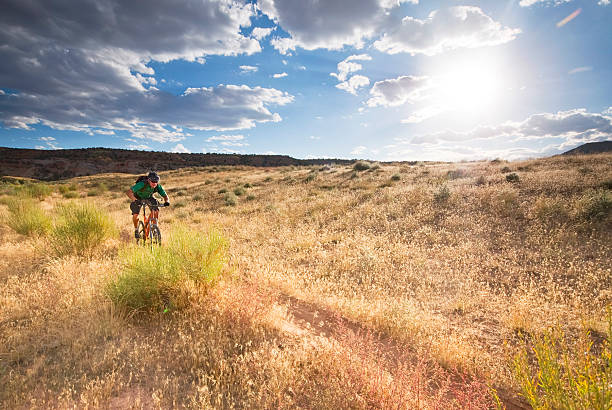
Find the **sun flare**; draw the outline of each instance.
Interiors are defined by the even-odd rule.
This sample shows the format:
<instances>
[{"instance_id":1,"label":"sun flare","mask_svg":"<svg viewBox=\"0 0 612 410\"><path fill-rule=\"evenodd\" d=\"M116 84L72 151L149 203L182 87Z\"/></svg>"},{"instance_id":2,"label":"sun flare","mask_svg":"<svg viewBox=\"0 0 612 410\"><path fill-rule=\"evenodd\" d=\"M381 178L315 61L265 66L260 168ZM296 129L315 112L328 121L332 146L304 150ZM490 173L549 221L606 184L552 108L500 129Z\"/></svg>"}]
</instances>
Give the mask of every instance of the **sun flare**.
<instances>
[{"instance_id":1,"label":"sun flare","mask_svg":"<svg viewBox=\"0 0 612 410\"><path fill-rule=\"evenodd\" d=\"M436 103L450 110L476 114L493 109L500 100L502 88L501 77L497 68L492 62L483 60L468 60L470 61L456 62L451 64L440 71L437 82L439 85L435 94Z\"/></svg>"}]
</instances>

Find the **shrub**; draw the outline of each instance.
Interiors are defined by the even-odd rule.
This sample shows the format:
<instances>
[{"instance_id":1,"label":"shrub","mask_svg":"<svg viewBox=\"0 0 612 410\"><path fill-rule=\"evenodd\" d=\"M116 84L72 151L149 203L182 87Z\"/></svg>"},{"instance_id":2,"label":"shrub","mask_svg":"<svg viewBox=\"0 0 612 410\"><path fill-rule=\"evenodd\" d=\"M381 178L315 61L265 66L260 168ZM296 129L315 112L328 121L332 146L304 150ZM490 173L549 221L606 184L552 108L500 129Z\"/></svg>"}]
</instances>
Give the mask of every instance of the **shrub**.
<instances>
[{"instance_id":1,"label":"shrub","mask_svg":"<svg viewBox=\"0 0 612 410\"><path fill-rule=\"evenodd\" d=\"M11 198L6 202L10 213L7 220L8 225L19 234L30 236L45 235L51 230L52 225L50 217L46 215L37 202L29 198Z\"/></svg>"},{"instance_id":2,"label":"shrub","mask_svg":"<svg viewBox=\"0 0 612 410\"><path fill-rule=\"evenodd\" d=\"M225 200L225 204L229 206L235 206L237 202L237 198L235 194L231 192L226 194L224 200Z\"/></svg>"},{"instance_id":3,"label":"shrub","mask_svg":"<svg viewBox=\"0 0 612 410\"><path fill-rule=\"evenodd\" d=\"M245 187L243 188L250 188L253 186L249 183L245 183L243 186Z\"/></svg>"},{"instance_id":4,"label":"shrub","mask_svg":"<svg viewBox=\"0 0 612 410\"><path fill-rule=\"evenodd\" d=\"M74 191L69 191L65 193L64 192L63 197L69 199L76 198L78 197L78 193Z\"/></svg>"},{"instance_id":5,"label":"shrub","mask_svg":"<svg viewBox=\"0 0 612 410\"><path fill-rule=\"evenodd\" d=\"M199 194L197 194L192 197L192 200L197 201L199 201L203 199L203 196Z\"/></svg>"},{"instance_id":6,"label":"shrub","mask_svg":"<svg viewBox=\"0 0 612 410\"><path fill-rule=\"evenodd\" d=\"M579 409L609 409L612 405L612 344L612 315L609 315L607 336L601 346L594 347L587 330L581 343L570 348L562 339L558 332L549 331L535 338L531 346L526 348L514 358L513 365L514 375L521 387L523 395L534 409L564 408Z\"/></svg>"},{"instance_id":7,"label":"shrub","mask_svg":"<svg viewBox=\"0 0 612 410\"><path fill-rule=\"evenodd\" d=\"M174 207L179 208L184 207L186 206L186 202L184 201L177 201L174 205Z\"/></svg>"},{"instance_id":8,"label":"shrub","mask_svg":"<svg viewBox=\"0 0 612 410\"><path fill-rule=\"evenodd\" d=\"M434 194L434 201L441 204L447 202L451 195L449 188L445 185L442 185L439 190L435 193Z\"/></svg>"},{"instance_id":9,"label":"shrub","mask_svg":"<svg viewBox=\"0 0 612 410\"><path fill-rule=\"evenodd\" d=\"M370 169L371 165L367 162L363 161L357 161L353 166L353 170L358 171L365 171L369 169Z\"/></svg>"},{"instance_id":10,"label":"shrub","mask_svg":"<svg viewBox=\"0 0 612 410\"><path fill-rule=\"evenodd\" d=\"M244 188L240 186L234 189L233 192L236 196L240 196L244 194L246 192Z\"/></svg>"},{"instance_id":11,"label":"shrub","mask_svg":"<svg viewBox=\"0 0 612 410\"><path fill-rule=\"evenodd\" d=\"M219 190L218 193L221 194L228 192L227 189L223 188Z\"/></svg>"},{"instance_id":12,"label":"shrub","mask_svg":"<svg viewBox=\"0 0 612 410\"><path fill-rule=\"evenodd\" d=\"M67 185L59 185L58 188L59 193L64 194L66 194L69 190L69 186Z\"/></svg>"},{"instance_id":13,"label":"shrub","mask_svg":"<svg viewBox=\"0 0 612 410\"><path fill-rule=\"evenodd\" d=\"M464 169L458 169L454 170L449 170L446 175L446 179L453 180L462 178L466 178L468 175L467 171Z\"/></svg>"},{"instance_id":14,"label":"shrub","mask_svg":"<svg viewBox=\"0 0 612 410\"><path fill-rule=\"evenodd\" d=\"M246 200L251 201L257 198L253 195L251 194L247 196L246 199Z\"/></svg>"},{"instance_id":15,"label":"shrub","mask_svg":"<svg viewBox=\"0 0 612 410\"><path fill-rule=\"evenodd\" d=\"M520 181L520 180L519 176L515 173L511 173L507 175L506 176L506 180L507 182L516 183Z\"/></svg>"},{"instance_id":16,"label":"shrub","mask_svg":"<svg viewBox=\"0 0 612 410\"><path fill-rule=\"evenodd\" d=\"M317 174L316 172L312 172L307 175L307 176L304 180L305 183L308 183L313 181L317 178Z\"/></svg>"},{"instance_id":17,"label":"shrub","mask_svg":"<svg viewBox=\"0 0 612 410\"><path fill-rule=\"evenodd\" d=\"M394 174L393 176L392 174L391 180L394 181L399 181L401 180L401 176L398 174Z\"/></svg>"},{"instance_id":18,"label":"shrub","mask_svg":"<svg viewBox=\"0 0 612 410\"><path fill-rule=\"evenodd\" d=\"M579 210L578 215L583 219L591 221L600 221L608 218L612 210L612 192L605 190L598 190L594 191L592 190L585 193L579 201L578 206Z\"/></svg>"},{"instance_id":19,"label":"shrub","mask_svg":"<svg viewBox=\"0 0 612 410\"><path fill-rule=\"evenodd\" d=\"M533 207L532 212L534 217L540 220L548 222L565 222L568 218L568 211L564 204L561 200L557 199L541 197L537 199Z\"/></svg>"},{"instance_id":20,"label":"shrub","mask_svg":"<svg viewBox=\"0 0 612 410\"><path fill-rule=\"evenodd\" d=\"M117 277L106 286L106 293L115 305L134 311L151 311L189 306L189 293L194 290L205 291L212 287L220 277L227 262L228 241L215 231L211 231L206 234L179 225L173 231L168 241L162 247L144 248L132 245L121 250L119 256L123 268Z\"/></svg>"},{"instance_id":21,"label":"shrub","mask_svg":"<svg viewBox=\"0 0 612 410\"><path fill-rule=\"evenodd\" d=\"M82 256L88 256L107 239L117 235L117 229L111 217L92 203L87 202L85 203L71 203L59 206L59 217L51 235L52 240L51 245L57 255L61 256L71 254Z\"/></svg>"},{"instance_id":22,"label":"shrub","mask_svg":"<svg viewBox=\"0 0 612 410\"><path fill-rule=\"evenodd\" d=\"M506 166L502 168L501 171L503 173L507 173L511 172L511 169L508 167Z\"/></svg>"},{"instance_id":23,"label":"shrub","mask_svg":"<svg viewBox=\"0 0 612 410\"><path fill-rule=\"evenodd\" d=\"M109 189L108 185L104 182L98 182L96 185L97 191L101 193L107 192Z\"/></svg>"},{"instance_id":24,"label":"shrub","mask_svg":"<svg viewBox=\"0 0 612 410\"><path fill-rule=\"evenodd\" d=\"M481 186L486 184L487 182L487 180L485 176L481 175L475 181L475 185L477 186Z\"/></svg>"},{"instance_id":25,"label":"shrub","mask_svg":"<svg viewBox=\"0 0 612 410\"><path fill-rule=\"evenodd\" d=\"M22 185L17 187L17 194L22 197L31 198L43 199L51 194L52 190L52 187L46 184L38 183L28 184Z\"/></svg>"}]
</instances>

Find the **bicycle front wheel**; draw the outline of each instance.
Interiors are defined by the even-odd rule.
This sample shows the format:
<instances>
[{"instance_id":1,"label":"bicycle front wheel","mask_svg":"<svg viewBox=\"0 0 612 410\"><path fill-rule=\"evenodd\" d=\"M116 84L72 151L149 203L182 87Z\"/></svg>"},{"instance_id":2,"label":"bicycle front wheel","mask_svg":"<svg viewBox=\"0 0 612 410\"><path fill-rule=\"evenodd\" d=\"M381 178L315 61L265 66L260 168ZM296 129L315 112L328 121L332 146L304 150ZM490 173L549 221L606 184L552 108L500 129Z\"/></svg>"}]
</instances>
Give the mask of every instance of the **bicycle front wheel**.
<instances>
[{"instance_id":1,"label":"bicycle front wheel","mask_svg":"<svg viewBox=\"0 0 612 410\"><path fill-rule=\"evenodd\" d=\"M151 234L151 242L150 240L151 247L158 246L162 245L161 244L161 232L158 226L155 226L157 225L151 227L150 236Z\"/></svg>"},{"instance_id":2,"label":"bicycle front wheel","mask_svg":"<svg viewBox=\"0 0 612 410\"><path fill-rule=\"evenodd\" d=\"M138 233L137 244L142 244L144 245L146 240L144 223L141 221L139 221L138 226Z\"/></svg>"}]
</instances>

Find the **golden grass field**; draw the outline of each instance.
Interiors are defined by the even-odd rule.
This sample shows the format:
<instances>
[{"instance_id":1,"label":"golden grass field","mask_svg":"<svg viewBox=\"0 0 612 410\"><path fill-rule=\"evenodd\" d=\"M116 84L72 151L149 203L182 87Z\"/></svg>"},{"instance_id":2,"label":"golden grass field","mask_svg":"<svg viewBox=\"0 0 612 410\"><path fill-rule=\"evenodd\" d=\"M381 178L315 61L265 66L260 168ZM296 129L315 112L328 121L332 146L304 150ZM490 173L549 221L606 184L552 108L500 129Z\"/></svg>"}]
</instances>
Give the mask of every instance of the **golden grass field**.
<instances>
[{"instance_id":1,"label":"golden grass field","mask_svg":"<svg viewBox=\"0 0 612 410\"><path fill-rule=\"evenodd\" d=\"M162 184L170 196L172 206L161 210L161 229L165 242L180 222L197 231L219 230L229 243L228 258L221 280L205 289L188 288L183 308L134 313L112 303L104 287L123 270L119 254L134 241L128 200L124 193L136 176L119 174L80 177L51 184L54 191L39 204L52 219L61 203L92 201L112 217L118 232L86 256L54 253L51 235L20 235L8 226L10 189L0 195L0 331L0 407L5 408L449 408L530 408L515 369L518 355L526 351L534 375L537 371L531 346L553 331L569 353L562 358L580 368L581 355L596 355L609 347L609 310L612 305L612 227L611 211L612 155L602 154L515 162L495 161L453 163L373 164L359 172L351 166L286 167L282 168L208 167L161 172ZM598 362L596 383L612 371ZM65 198L68 184L76 198ZM514 172L519 181L507 181Z\"/></svg>"}]
</instances>

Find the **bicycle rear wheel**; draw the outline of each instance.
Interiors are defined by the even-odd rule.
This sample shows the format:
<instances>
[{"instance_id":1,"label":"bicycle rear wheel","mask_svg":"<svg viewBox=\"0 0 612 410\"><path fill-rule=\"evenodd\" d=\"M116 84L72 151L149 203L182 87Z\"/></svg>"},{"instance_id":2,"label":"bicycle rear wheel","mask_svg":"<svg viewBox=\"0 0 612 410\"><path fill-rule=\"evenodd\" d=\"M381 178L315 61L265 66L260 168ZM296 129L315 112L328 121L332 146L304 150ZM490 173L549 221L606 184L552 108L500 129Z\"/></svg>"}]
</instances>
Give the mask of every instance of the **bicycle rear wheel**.
<instances>
[{"instance_id":1,"label":"bicycle rear wheel","mask_svg":"<svg viewBox=\"0 0 612 410\"><path fill-rule=\"evenodd\" d=\"M142 244L144 245L146 241L145 233L145 229L144 224L142 221L139 221L138 226L138 230L139 238L135 241L137 241L137 244Z\"/></svg>"},{"instance_id":2,"label":"bicycle rear wheel","mask_svg":"<svg viewBox=\"0 0 612 410\"><path fill-rule=\"evenodd\" d=\"M151 234L151 247L160 246L161 244L161 232L158 226L156 225L155 225L151 227L150 236Z\"/></svg>"}]
</instances>

